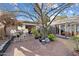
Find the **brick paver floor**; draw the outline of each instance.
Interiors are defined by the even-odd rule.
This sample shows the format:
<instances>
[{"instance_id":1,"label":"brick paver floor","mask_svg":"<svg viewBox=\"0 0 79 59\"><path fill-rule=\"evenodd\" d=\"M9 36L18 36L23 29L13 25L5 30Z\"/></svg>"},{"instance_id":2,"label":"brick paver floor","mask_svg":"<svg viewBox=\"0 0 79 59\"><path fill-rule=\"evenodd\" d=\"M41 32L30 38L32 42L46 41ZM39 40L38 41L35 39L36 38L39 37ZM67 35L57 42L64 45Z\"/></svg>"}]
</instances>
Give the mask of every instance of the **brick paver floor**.
<instances>
[{"instance_id":1,"label":"brick paver floor","mask_svg":"<svg viewBox=\"0 0 79 59\"><path fill-rule=\"evenodd\" d=\"M5 54L7 56L72 56L72 53L70 49L68 49L68 47L62 42L60 41L62 40L58 40L54 42L49 43L45 45L43 45L38 41L40 40L35 40L31 35L27 34L25 38L23 40L23 37L21 41L14 41L6 51Z\"/></svg>"}]
</instances>

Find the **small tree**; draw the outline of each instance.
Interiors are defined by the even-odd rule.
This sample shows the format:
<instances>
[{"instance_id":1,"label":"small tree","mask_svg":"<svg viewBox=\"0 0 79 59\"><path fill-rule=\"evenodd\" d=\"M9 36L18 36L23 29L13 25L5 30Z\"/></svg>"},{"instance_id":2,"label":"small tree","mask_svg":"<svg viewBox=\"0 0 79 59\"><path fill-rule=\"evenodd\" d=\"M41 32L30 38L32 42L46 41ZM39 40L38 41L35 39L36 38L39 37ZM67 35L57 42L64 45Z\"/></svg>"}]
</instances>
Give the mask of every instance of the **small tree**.
<instances>
[{"instance_id":1,"label":"small tree","mask_svg":"<svg viewBox=\"0 0 79 59\"><path fill-rule=\"evenodd\" d=\"M0 22L4 24L4 28L5 36L7 35L6 30L7 27L15 25L16 19L13 13L5 12L3 12L0 17Z\"/></svg>"}]
</instances>

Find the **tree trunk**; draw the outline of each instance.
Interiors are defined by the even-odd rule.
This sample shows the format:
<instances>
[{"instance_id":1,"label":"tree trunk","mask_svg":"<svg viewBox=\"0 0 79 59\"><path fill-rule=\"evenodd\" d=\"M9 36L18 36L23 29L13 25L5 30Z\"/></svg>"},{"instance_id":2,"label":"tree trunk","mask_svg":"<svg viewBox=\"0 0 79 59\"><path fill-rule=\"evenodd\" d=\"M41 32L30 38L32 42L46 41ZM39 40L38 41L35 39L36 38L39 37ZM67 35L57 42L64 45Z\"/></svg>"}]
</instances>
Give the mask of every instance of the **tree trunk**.
<instances>
[{"instance_id":1,"label":"tree trunk","mask_svg":"<svg viewBox=\"0 0 79 59\"><path fill-rule=\"evenodd\" d=\"M4 33L6 37L7 35L6 30L7 26L5 24L4 29Z\"/></svg>"}]
</instances>

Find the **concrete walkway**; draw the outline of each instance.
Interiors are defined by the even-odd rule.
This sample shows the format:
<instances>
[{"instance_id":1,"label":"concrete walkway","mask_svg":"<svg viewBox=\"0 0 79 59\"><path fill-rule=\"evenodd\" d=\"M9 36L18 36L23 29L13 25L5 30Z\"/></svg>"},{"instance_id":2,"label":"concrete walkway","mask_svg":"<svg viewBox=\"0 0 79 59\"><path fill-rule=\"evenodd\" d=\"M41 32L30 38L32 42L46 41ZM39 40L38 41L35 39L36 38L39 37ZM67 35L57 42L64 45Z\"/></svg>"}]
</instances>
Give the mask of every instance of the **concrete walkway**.
<instances>
[{"instance_id":1,"label":"concrete walkway","mask_svg":"<svg viewBox=\"0 0 79 59\"><path fill-rule=\"evenodd\" d=\"M54 42L48 43L50 44L43 45L38 41L40 40L36 40L31 36L33 35L26 34L26 36L24 39L23 37L21 41L14 41L10 46L5 53L5 56L72 56L72 53L70 49L68 49L68 47L62 42L60 41L62 40L58 40Z\"/></svg>"}]
</instances>

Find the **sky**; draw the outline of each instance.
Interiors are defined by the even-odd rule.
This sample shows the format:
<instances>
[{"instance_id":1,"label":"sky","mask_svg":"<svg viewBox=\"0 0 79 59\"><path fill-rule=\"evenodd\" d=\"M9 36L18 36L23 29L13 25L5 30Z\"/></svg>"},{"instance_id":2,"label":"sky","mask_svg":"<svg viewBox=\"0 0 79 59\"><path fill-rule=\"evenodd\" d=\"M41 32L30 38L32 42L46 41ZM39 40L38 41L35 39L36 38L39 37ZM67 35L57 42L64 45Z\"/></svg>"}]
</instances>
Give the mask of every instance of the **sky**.
<instances>
[{"instance_id":1,"label":"sky","mask_svg":"<svg viewBox=\"0 0 79 59\"><path fill-rule=\"evenodd\" d=\"M0 3L0 10L4 10L13 11L18 10L27 11L32 14L35 15L33 7L34 7L32 3L18 3L20 4L16 3ZM72 6L64 10L63 13L68 16L73 16L75 13L75 15L79 15L79 4L73 4ZM31 19L27 17L23 16L19 16L22 15L26 15L23 13L19 13L16 18L19 20L30 21L31 21ZM57 7L59 5L56 4L52 7ZM60 12L59 16L63 16L62 12L61 14Z\"/></svg>"}]
</instances>

